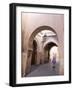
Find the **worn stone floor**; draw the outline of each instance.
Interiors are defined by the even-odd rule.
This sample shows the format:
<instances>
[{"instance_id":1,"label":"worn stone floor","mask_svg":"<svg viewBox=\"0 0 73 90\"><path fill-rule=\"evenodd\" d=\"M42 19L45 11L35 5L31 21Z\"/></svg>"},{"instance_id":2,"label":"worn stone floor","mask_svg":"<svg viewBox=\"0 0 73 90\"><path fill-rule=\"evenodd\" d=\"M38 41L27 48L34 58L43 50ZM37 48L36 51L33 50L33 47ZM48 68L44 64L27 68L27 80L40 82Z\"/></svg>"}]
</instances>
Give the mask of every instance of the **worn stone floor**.
<instances>
[{"instance_id":1,"label":"worn stone floor","mask_svg":"<svg viewBox=\"0 0 73 90\"><path fill-rule=\"evenodd\" d=\"M59 75L59 63L57 63L56 62L55 67L54 69L52 63L46 63L44 64L36 65L32 65L31 70L32 71L28 74L27 75L26 77L32 77L45 76L52 76Z\"/></svg>"}]
</instances>

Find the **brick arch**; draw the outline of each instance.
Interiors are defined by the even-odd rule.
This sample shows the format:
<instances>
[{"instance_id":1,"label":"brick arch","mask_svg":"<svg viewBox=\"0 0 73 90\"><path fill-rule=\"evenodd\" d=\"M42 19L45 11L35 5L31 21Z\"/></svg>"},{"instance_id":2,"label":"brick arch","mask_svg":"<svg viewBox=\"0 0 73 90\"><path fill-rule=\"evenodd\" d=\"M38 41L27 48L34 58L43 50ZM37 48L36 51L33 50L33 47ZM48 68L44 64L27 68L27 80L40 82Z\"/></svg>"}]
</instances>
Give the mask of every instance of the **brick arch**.
<instances>
[{"instance_id":1,"label":"brick arch","mask_svg":"<svg viewBox=\"0 0 73 90\"><path fill-rule=\"evenodd\" d=\"M57 41L53 39L49 39L51 40L47 40L44 44L43 47L44 49L46 45L52 42L52 43L56 44L57 47L59 45L58 41Z\"/></svg>"},{"instance_id":2,"label":"brick arch","mask_svg":"<svg viewBox=\"0 0 73 90\"><path fill-rule=\"evenodd\" d=\"M34 30L29 39L28 46L28 48L32 48L32 43L35 36L40 32L44 30L49 30L53 32L57 35L56 31L51 27L49 26L47 26L43 25L45 26L40 26Z\"/></svg>"},{"instance_id":3,"label":"brick arch","mask_svg":"<svg viewBox=\"0 0 73 90\"><path fill-rule=\"evenodd\" d=\"M44 50L47 46L48 45L52 43L51 47L50 48L54 46L57 46L58 48L58 44L52 41L50 42L49 42L44 46Z\"/></svg>"}]
</instances>

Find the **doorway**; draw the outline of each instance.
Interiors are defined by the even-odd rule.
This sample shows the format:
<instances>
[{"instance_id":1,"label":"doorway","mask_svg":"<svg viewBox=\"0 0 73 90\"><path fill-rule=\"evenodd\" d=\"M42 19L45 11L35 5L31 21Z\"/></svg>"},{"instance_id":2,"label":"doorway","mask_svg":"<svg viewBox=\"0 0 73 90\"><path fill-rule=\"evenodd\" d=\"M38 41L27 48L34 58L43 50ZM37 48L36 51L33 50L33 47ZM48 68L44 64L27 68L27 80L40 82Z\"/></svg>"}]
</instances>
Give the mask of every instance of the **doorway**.
<instances>
[{"instance_id":1,"label":"doorway","mask_svg":"<svg viewBox=\"0 0 73 90\"><path fill-rule=\"evenodd\" d=\"M31 61L31 65L35 65L37 60L37 44L35 40L33 40L33 43L32 48L33 48Z\"/></svg>"},{"instance_id":2,"label":"doorway","mask_svg":"<svg viewBox=\"0 0 73 90\"><path fill-rule=\"evenodd\" d=\"M50 60L50 51L52 47L57 46L55 43L51 42L47 44L44 49L45 49L45 57L46 55L45 59L45 63L49 62Z\"/></svg>"}]
</instances>

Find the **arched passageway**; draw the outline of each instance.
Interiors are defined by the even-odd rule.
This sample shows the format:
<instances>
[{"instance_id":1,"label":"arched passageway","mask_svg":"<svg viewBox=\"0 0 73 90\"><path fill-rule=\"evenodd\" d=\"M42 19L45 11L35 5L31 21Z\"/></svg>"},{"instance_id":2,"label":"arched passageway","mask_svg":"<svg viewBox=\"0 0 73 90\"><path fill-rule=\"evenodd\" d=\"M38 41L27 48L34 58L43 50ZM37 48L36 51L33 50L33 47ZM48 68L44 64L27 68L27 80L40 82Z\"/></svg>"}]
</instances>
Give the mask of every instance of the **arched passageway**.
<instances>
[{"instance_id":1,"label":"arched passageway","mask_svg":"<svg viewBox=\"0 0 73 90\"><path fill-rule=\"evenodd\" d=\"M47 30L47 31L50 31L54 33L58 41L57 33L55 32L55 30L51 27L50 26L40 26L40 27L38 27L37 29L34 30L34 32L33 31L29 39L29 41L28 41L28 53L29 55L26 55L30 57L27 57L26 73L29 73L31 69L31 65L37 64L37 62L39 60L39 63L38 64L40 64L40 63L43 64L44 62L47 62L49 60L49 52L50 52L51 47L53 47L53 46L57 46L56 43L51 42L47 44L45 47L45 52L48 51L48 55L46 54L44 55L44 48L43 48L43 44L45 43L42 40L41 43L40 43L41 45L40 45L41 47L40 47L41 48L41 52L39 53L39 51L37 51L37 47L38 46L35 40L35 38L37 34L40 33L41 31L44 31ZM44 58L47 55L47 59L46 58ZM39 59L37 60L37 58ZM39 41L40 41L40 40ZM39 53L39 54L38 53ZM37 55L38 54L38 55ZM46 60L45 59L46 59ZM30 62L29 62L30 61Z\"/></svg>"},{"instance_id":2,"label":"arched passageway","mask_svg":"<svg viewBox=\"0 0 73 90\"><path fill-rule=\"evenodd\" d=\"M51 27L49 26L40 26L33 31L35 32L32 32L31 36L30 36L28 44L28 48L32 48L33 41L35 37L38 33L42 31L47 30L51 31L55 33L58 40L58 37L56 31Z\"/></svg>"},{"instance_id":3,"label":"arched passageway","mask_svg":"<svg viewBox=\"0 0 73 90\"><path fill-rule=\"evenodd\" d=\"M45 58L45 63L50 61L51 57L50 59L51 56L50 55L53 55L55 51L53 52L51 53L53 54L50 54L50 49L51 51L52 47L56 46L54 47L58 47L58 45L56 43L52 42L51 42L47 44L46 45L44 48L44 52L45 56L44 54Z\"/></svg>"},{"instance_id":4,"label":"arched passageway","mask_svg":"<svg viewBox=\"0 0 73 90\"><path fill-rule=\"evenodd\" d=\"M45 52L46 59L45 62L49 62L50 58L50 51L53 46L57 46L55 43L51 42L47 44L44 49L46 50L44 50ZM46 52L47 52L47 53L46 54Z\"/></svg>"}]
</instances>

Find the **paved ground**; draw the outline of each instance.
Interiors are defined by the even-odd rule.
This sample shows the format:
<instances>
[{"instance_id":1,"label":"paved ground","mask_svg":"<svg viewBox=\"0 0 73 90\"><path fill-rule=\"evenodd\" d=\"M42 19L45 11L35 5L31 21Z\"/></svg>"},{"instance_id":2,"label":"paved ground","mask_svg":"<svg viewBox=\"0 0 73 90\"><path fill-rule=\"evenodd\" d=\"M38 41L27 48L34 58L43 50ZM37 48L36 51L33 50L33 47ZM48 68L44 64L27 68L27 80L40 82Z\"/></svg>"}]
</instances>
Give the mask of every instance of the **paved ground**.
<instances>
[{"instance_id":1,"label":"paved ground","mask_svg":"<svg viewBox=\"0 0 73 90\"><path fill-rule=\"evenodd\" d=\"M54 75L59 75L59 66L58 62L55 66L55 68L52 67L54 66L50 63L45 63L47 64L43 64L36 66L37 65L32 65L31 70L31 72L25 77L29 77L42 76L54 76L52 75L56 76Z\"/></svg>"}]
</instances>

